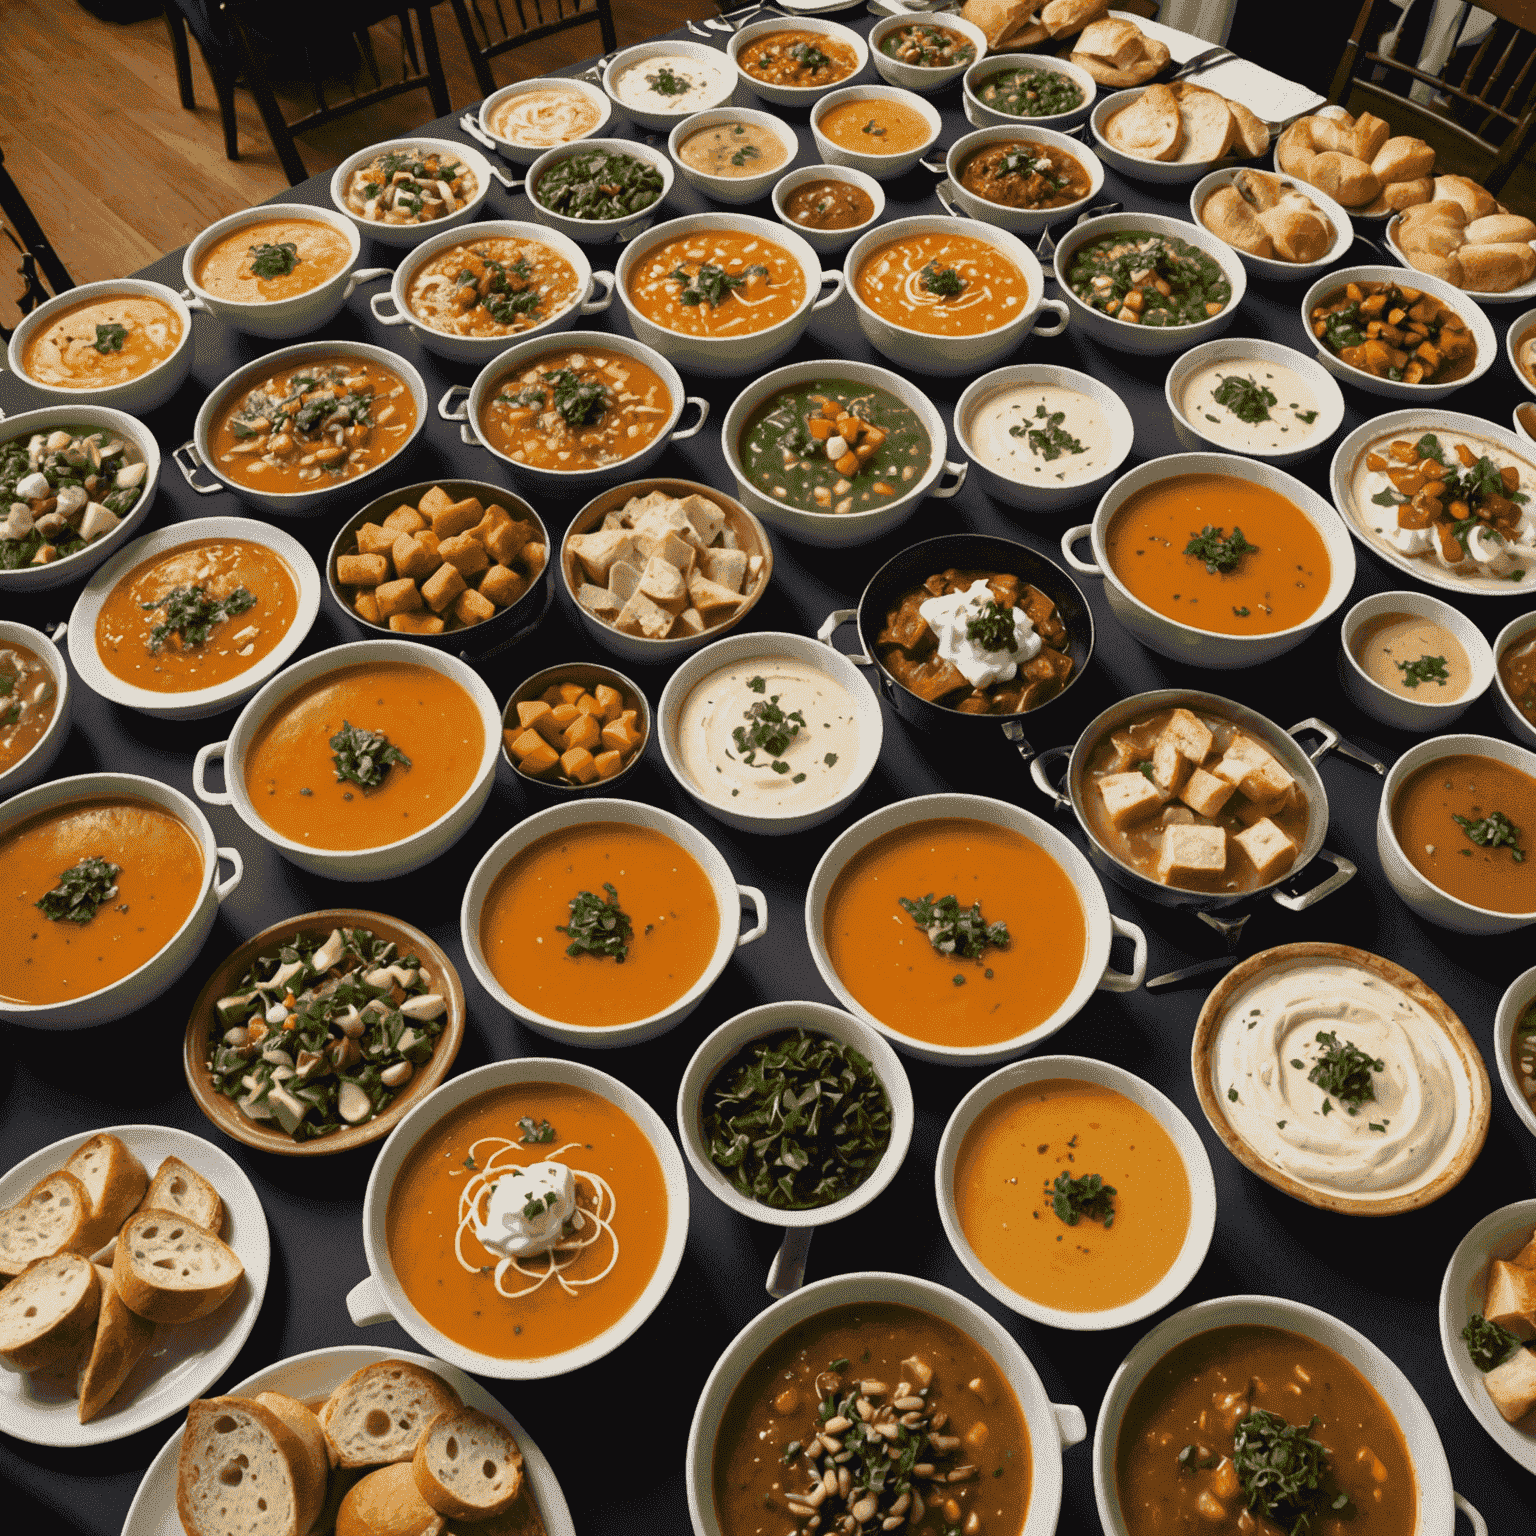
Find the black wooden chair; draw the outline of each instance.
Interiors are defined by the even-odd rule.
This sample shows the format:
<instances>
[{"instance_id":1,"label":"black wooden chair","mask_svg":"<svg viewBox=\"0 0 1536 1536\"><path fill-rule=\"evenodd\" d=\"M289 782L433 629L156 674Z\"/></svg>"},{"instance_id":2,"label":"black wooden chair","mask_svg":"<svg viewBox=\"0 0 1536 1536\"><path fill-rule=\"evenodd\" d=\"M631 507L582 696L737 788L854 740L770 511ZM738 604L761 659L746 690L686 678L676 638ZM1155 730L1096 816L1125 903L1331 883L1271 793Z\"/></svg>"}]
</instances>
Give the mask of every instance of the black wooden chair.
<instances>
[{"instance_id":1,"label":"black wooden chair","mask_svg":"<svg viewBox=\"0 0 1536 1536\"><path fill-rule=\"evenodd\" d=\"M488 62L493 58L572 28L595 24L600 28L604 53L618 48L610 0L450 0L482 95L490 95L497 87Z\"/></svg>"},{"instance_id":2,"label":"black wooden chair","mask_svg":"<svg viewBox=\"0 0 1536 1536\"><path fill-rule=\"evenodd\" d=\"M165 15L171 38L182 107L196 108L187 37L189 30L201 50L218 98L227 159L240 158L233 95L237 81L250 90L289 182L296 185L308 176L293 137L408 91L427 89L436 116L448 114L451 104L431 18L432 0L336 0L307 7L293 0L166 0ZM303 81L314 102L313 108L295 119L286 118L272 87L278 71ZM373 28L391 22L394 37L384 40L398 50L398 69L381 69Z\"/></svg>"},{"instance_id":3,"label":"black wooden chair","mask_svg":"<svg viewBox=\"0 0 1536 1536\"><path fill-rule=\"evenodd\" d=\"M23 318L49 299L77 285L51 245L4 163L4 152L0 150L0 231L22 257L16 274L22 279L22 293L12 301ZM8 342L14 329L0 322L0 341Z\"/></svg>"}]
</instances>

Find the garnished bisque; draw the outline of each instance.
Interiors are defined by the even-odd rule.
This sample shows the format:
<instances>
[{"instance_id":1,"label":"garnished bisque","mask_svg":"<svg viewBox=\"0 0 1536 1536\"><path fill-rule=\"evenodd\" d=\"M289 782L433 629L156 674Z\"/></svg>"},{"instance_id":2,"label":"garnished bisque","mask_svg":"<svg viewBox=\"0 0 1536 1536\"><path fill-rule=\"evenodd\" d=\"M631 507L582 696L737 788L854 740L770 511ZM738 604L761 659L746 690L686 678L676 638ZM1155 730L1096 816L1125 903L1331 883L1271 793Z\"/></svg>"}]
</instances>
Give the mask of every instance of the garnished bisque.
<instances>
[{"instance_id":1,"label":"garnished bisque","mask_svg":"<svg viewBox=\"0 0 1536 1536\"><path fill-rule=\"evenodd\" d=\"M57 710L58 689L50 669L34 649L15 641L0 641L0 774L14 767L39 743L52 721Z\"/></svg>"}]
</instances>

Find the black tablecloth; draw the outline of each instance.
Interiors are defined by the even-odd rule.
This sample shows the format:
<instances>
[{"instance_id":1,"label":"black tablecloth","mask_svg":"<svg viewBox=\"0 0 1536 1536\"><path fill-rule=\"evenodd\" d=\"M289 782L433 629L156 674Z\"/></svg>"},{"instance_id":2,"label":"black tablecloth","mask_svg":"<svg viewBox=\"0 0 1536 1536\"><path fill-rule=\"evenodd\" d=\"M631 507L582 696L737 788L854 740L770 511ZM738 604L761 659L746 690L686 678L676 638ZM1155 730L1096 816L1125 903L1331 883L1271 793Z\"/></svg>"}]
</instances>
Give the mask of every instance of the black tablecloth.
<instances>
[{"instance_id":1,"label":"black tablecloth","mask_svg":"<svg viewBox=\"0 0 1536 1536\"><path fill-rule=\"evenodd\" d=\"M1301 915L1261 903L1242 940L1245 951L1303 939L1340 940L1392 958L1418 974L1460 1014L1489 1063L1495 1104L1485 1150L1463 1184L1426 1211L1376 1222L1321 1213L1281 1194L1240 1168L1209 1129L1192 1089L1188 1042L1208 983L1165 994L1098 995L1044 1049L1107 1058L1143 1075L1175 1100L1204 1137L1214 1166L1220 1212L1209 1258L1177 1306L1228 1292L1278 1293L1324 1308L1364 1331L1401 1365L1436 1417L1458 1488L1480 1506L1497 1533L1532 1530L1533 1482L1481 1430L1456 1393L1440 1351L1434 1310L1444 1267L1457 1241L1487 1211L1531 1194L1536 1147L1500 1090L1491 1052L1493 1012L1504 986L1532 961L1531 929L1504 939L1463 938L1418 922L1386 885L1373 845L1380 778L1335 755L1321 765L1333 811L1326 844L1360 866L1353 885ZM457 847L420 872L376 887L330 883L285 863L226 808L208 811L219 842L238 845L247 871L194 966L165 997L129 1020L72 1035L0 1029L0 1167L68 1133L133 1121L181 1126L223 1145L248 1172L264 1203L274 1247L270 1285L256 1329L219 1388L287 1355L338 1343L415 1347L394 1324L362 1332L350 1325L343 1298L366 1273L359 1210L373 1150L300 1162L231 1145L198 1113L181 1074L181 1037L192 1002L213 965L243 939L285 916L332 905L365 905L420 925L450 952L467 985L470 1015L459 1071L507 1056L567 1054L514 1022L473 981L458 936L458 905L468 874L490 843L535 806L504 766L490 802ZM728 1212L695 1182L688 1250L669 1296L634 1338L601 1363L558 1381L492 1386L555 1463L579 1528L591 1534L687 1530L682 1465L689 1420L702 1383L727 1341L769 1301L762 1288L777 1234ZM636 1086L671 1124L679 1073L702 1035L739 1010L781 997L831 1000L811 961L802 918L806 881L821 851L851 822L894 798L949 789L993 795L1048 814L1013 750L1002 741L957 760L942 740L913 734L888 712L884 753L870 784L839 819L803 836L763 840L718 826L672 781L654 748L623 792L702 823L739 879L766 890L772 920L767 936L734 959L697 1013L673 1034L641 1047L583 1058ZM911 1064L918 1119L909 1158L891 1189L868 1209L816 1236L809 1276L873 1267L909 1271L949 1285L1005 1320L1057 1400L1078 1403L1092 1422L1110 1375L1148 1324L1104 1334L1062 1333L1014 1317L981 1291L951 1252L937 1220L931 1169L951 1109L982 1073ZM1115 697L1174 683L1240 698L1285 725L1318 714L1388 762L1412 743L1356 715L1337 685L1337 624L1277 661L1242 673L1203 673L1144 652L1109 615L1098 583L1086 582L1099 633L1092 669L1034 745L1065 742ZM847 551L817 551L775 535L776 579L750 620L754 627L812 633L831 609L850 606L878 565L904 544L955 527L1015 536L1057 560L1060 532L1092 511L1033 517L994 505L974 482L953 501L930 501L891 538ZM179 1415L117 1444L69 1452L0 1439L0 1476L45 1530L117 1531L145 1466L181 1420ZM150 775L189 793L194 750L227 735L234 713L186 726L154 721L107 703L81 685L59 776L109 768ZM1070 365L1114 384L1136 420L1132 464L1179 451L1162 391L1170 358L1128 358L1073 333L1027 343L1017 358ZM198 315L192 378L150 421L164 453L188 438L196 409L230 372L272 348ZM1221 940L1191 916L1140 904L1111 884L1110 908L1147 929L1151 975L1221 951ZM594 652L563 600L535 636L487 665L484 676L499 699L540 666ZM734 489L719 448L718 423L747 378L687 381L714 404L709 428L666 453L657 469ZM432 413L419 457L393 484L452 474L505 482L502 465ZM437 360L403 329L383 330L368 316L364 287L326 334L393 346L423 372L433 399L475 370ZM1302 288L1253 282L1232 330L1310 350L1298 311ZM196 497L167 462L149 528L216 514L250 514L233 493ZM862 339L845 297L783 361L835 355L881 362ZM1505 425L1517 390L1505 358L1449 404ZM1088 1444L1067 1453L1062 1532L1096 1529ZM1186 217L1188 188L1154 189L1108 172L1103 198ZM920 169L888 186L888 217L937 210L933 176ZM5 615L40 625L66 617L78 588L0 601ZM1409 584L1375 555L1361 551L1353 598ZM343 509L287 526L322 563ZM1527 600L1466 599L1466 609L1490 638ZM301 655L356 638L326 602ZM643 1382L647 1406L618 1433L593 1434L598 1405L633 1405ZM1349 389L1343 434L1393 404ZM0 407L11 413L46 403L8 374L0 379ZM492 187L485 216L531 218L527 198ZM921 379L948 422L966 380ZM947 144L966 128L955 87L939 96ZM1456 729L1505 734L1486 698ZM326 205L329 176L316 176L280 199ZM137 274L182 287L180 251ZM1297 472L1326 497L1329 448ZM710 206L679 179L669 214ZM365 239L362 265L394 265L400 253ZM537 502L557 536L577 507ZM655 703L667 672L630 669ZM466 140L452 117L424 126L423 134ZM800 165L817 159L806 121L799 117ZM1490 311L1500 336L1516 308ZM620 305L597 324L624 330Z\"/></svg>"}]
</instances>

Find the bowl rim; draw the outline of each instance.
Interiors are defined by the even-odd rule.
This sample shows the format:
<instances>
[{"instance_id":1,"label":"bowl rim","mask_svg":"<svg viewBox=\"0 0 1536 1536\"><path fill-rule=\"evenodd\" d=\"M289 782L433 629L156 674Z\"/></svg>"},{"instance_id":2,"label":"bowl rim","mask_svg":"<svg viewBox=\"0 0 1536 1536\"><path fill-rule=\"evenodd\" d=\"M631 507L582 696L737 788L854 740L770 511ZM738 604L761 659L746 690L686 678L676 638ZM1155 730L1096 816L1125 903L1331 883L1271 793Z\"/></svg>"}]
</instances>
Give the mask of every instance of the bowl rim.
<instances>
[{"instance_id":1,"label":"bowl rim","mask_svg":"<svg viewBox=\"0 0 1536 1536\"><path fill-rule=\"evenodd\" d=\"M302 301L314 302L330 288L343 285L359 261L361 253L361 233L355 221L332 207L300 203L258 203L218 219L201 231L184 250L182 257L182 275L187 288L205 304L215 309L224 308L239 313L268 313L285 306L302 307ZM345 235L351 255L343 267L320 283L297 294L276 300L231 298L213 294L197 282L195 276L196 264L206 249L222 237L246 226L276 217L318 221Z\"/></svg>"},{"instance_id":2,"label":"bowl rim","mask_svg":"<svg viewBox=\"0 0 1536 1536\"><path fill-rule=\"evenodd\" d=\"M987 52L965 71L962 80L962 99L986 112L998 112L979 99L974 90L994 73L1007 69L1043 71L1064 75L1078 85L1083 94L1082 103L1066 112L1036 118L1019 117L1018 123L1045 126L1087 116L1097 99L1098 82L1086 71L1065 56L1020 52L997 53Z\"/></svg>"},{"instance_id":3,"label":"bowl rim","mask_svg":"<svg viewBox=\"0 0 1536 1536\"><path fill-rule=\"evenodd\" d=\"M605 661L580 658L547 664L524 678L512 689L502 713L502 738L501 757L519 781L566 794L579 794L596 788L610 789L630 774L644 756L654 731L654 715L644 691L625 674ZM569 680L573 668L603 675L608 687L618 683L621 693L637 700L644 730L640 744L615 775L605 780L596 780L590 785L577 785L538 778L524 772L511 757L504 736L513 728L507 723L515 704L530 700L539 684L547 687L559 682L564 675Z\"/></svg>"},{"instance_id":4,"label":"bowl rim","mask_svg":"<svg viewBox=\"0 0 1536 1536\"><path fill-rule=\"evenodd\" d=\"M479 149L453 140L422 135L400 135L377 141L348 155L336 166L327 183L331 203L335 210L355 224L360 233L371 235L385 243L413 243L424 236L414 236L416 230L431 230L433 225L445 226L451 222L464 223L473 220L486 199L494 174L490 163ZM462 209L420 225L389 225L355 214L345 206L344 189L352 173L382 153L411 149L425 149L452 153L467 163L477 177L477 192ZM407 230L414 233L409 242L402 238Z\"/></svg>"},{"instance_id":5,"label":"bowl rim","mask_svg":"<svg viewBox=\"0 0 1536 1536\"><path fill-rule=\"evenodd\" d=\"M922 94L906 87L891 84L882 79L878 81L848 85L839 84L819 97L811 108L809 122L814 141L824 157L827 146L854 158L855 168L863 168L864 161L883 166L898 165L919 159L931 149L943 132L943 117ZM823 133L819 124L829 110L846 103L877 100L895 102L918 112L929 125L930 135L919 148L889 155L880 155L846 148Z\"/></svg>"},{"instance_id":6,"label":"bowl rim","mask_svg":"<svg viewBox=\"0 0 1536 1536\"><path fill-rule=\"evenodd\" d=\"M1393 589L1364 596L1346 611L1340 626L1341 654L1355 679L1383 700L1423 713L1426 727L1433 729L1436 715L1443 711L1449 721L1487 693L1498 672L1494 650L1480 628L1455 606L1430 594ZM1405 603L1422 604L1433 611L1412 616L1431 618L1453 632L1468 652L1472 674L1468 689L1456 698L1442 701L1434 698L1402 698L1371 677L1361 665L1353 644L1359 630L1367 621L1393 612L1392 603L1401 609Z\"/></svg>"},{"instance_id":7,"label":"bowl rim","mask_svg":"<svg viewBox=\"0 0 1536 1536\"><path fill-rule=\"evenodd\" d=\"M726 42L726 55L737 70L740 82L767 100L777 99L763 94L760 87L782 94L782 104L801 105L809 103L831 87L839 87L856 79L869 65L869 51L865 37L847 26L818 15L793 15L752 22L738 29ZM739 54L746 43L784 30L805 30L831 36L851 47L857 61L855 69L848 75L828 85L806 86L781 85L757 79L746 72L739 63Z\"/></svg>"},{"instance_id":8,"label":"bowl rim","mask_svg":"<svg viewBox=\"0 0 1536 1536\"><path fill-rule=\"evenodd\" d=\"M884 214L886 199L881 183L857 166L816 163L802 166L782 174L774 184L771 195L771 204L780 223L808 240L811 235L827 240L830 246L836 243L851 244L854 239L878 225ZM856 186L870 197L875 209L871 217L860 224L844 230L806 230L791 224L786 215L784 204L788 194L815 180L841 180Z\"/></svg>"},{"instance_id":9,"label":"bowl rim","mask_svg":"<svg viewBox=\"0 0 1536 1536\"><path fill-rule=\"evenodd\" d=\"M49 671L55 688L54 714L38 740L18 759L0 772L0 802L14 793L6 782L19 783L22 771L38 754L52 749L61 730L67 735L70 723L71 710L69 669L52 637L42 630L23 621L0 618L0 646L17 645L33 650Z\"/></svg>"},{"instance_id":10,"label":"bowl rim","mask_svg":"<svg viewBox=\"0 0 1536 1536\"><path fill-rule=\"evenodd\" d=\"M878 45L884 36L899 26L923 19L921 15L903 10L877 19L866 36L871 60L884 79L884 68L877 60L877 56L902 69L921 72L934 76L933 80L923 82L930 89L937 89L951 82L989 55L986 35L976 23L958 13L949 13L931 24L943 28L953 28L974 45L976 55L969 63L935 66L915 65L883 53Z\"/></svg>"},{"instance_id":11,"label":"bowl rim","mask_svg":"<svg viewBox=\"0 0 1536 1536\"><path fill-rule=\"evenodd\" d=\"M703 187L706 192L716 186L736 192L760 182L774 186L787 175L799 153L799 139L781 117L758 109L732 106L728 99L725 105L701 110L679 120L668 134L667 151L685 180ZM768 129L777 137L788 157L782 164L749 177L737 178L719 176L688 165L681 160L678 152L682 144L696 132L723 121L746 121ZM743 197L739 201L752 201L756 199Z\"/></svg>"},{"instance_id":12,"label":"bowl rim","mask_svg":"<svg viewBox=\"0 0 1536 1536\"><path fill-rule=\"evenodd\" d=\"M1536 1105L1527 1100L1517 1082L1511 1058L1514 1030L1522 1015L1536 1000L1536 965L1515 977L1503 993L1496 1010L1493 1028L1494 1047L1502 1084L1518 1117L1532 1135L1536 1137Z\"/></svg>"},{"instance_id":13,"label":"bowl rim","mask_svg":"<svg viewBox=\"0 0 1536 1536\"><path fill-rule=\"evenodd\" d=\"M1066 133L1053 129L1031 126L1035 119L1019 119L1019 127L1006 123L972 128L954 141L945 153L945 167L948 180L963 208L968 202L993 210L999 215L1047 215L1050 223L1069 218L1098 196L1103 187L1104 165L1092 148ZM1079 163L1088 175L1091 187L1082 197L1071 203L1048 209L1016 209L982 198L964 186L959 176L964 164L986 144L1005 141L1009 138L1038 143L1061 151Z\"/></svg>"},{"instance_id":14,"label":"bowl rim","mask_svg":"<svg viewBox=\"0 0 1536 1536\"><path fill-rule=\"evenodd\" d=\"M1256 255L1233 247L1242 259L1251 264L1256 274L1282 281L1291 281L1325 271L1330 265L1342 261L1354 244L1355 236L1350 211L1316 187L1283 171L1264 171L1269 175L1303 193L1328 220L1335 230L1335 239L1325 255L1312 262L1296 263ZM1241 171L1263 168L1245 162L1235 165L1218 165L1192 187L1189 204L1192 221L1208 229L1200 215L1202 207L1220 187L1230 185Z\"/></svg>"},{"instance_id":15,"label":"bowl rim","mask_svg":"<svg viewBox=\"0 0 1536 1536\"><path fill-rule=\"evenodd\" d=\"M714 63L722 60L722 54L709 44L690 38L653 38L620 49L602 69L601 89L611 100L615 109L643 127L652 118L677 119L678 114L653 112L649 109L632 107L620 100L613 90L613 83L619 73L644 59L673 53ZM739 80L733 63L728 62L724 71L731 84L721 101L698 111L716 110L730 104Z\"/></svg>"},{"instance_id":16,"label":"bowl rim","mask_svg":"<svg viewBox=\"0 0 1536 1536\"><path fill-rule=\"evenodd\" d=\"M1255 953L1226 973L1207 996L1198 1015L1191 1042L1191 1070L1197 1097L1208 1123L1231 1155L1252 1173L1281 1192L1320 1210L1352 1216L1383 1217L1420 1209L1446 1195L1461 1182L1483 1148L1491 1118L1491 1090L1485 1064L1465 1024L1445 1000L1414 973L1383 956L1351 946L1323 941L1302 941L1280 945ZM1430 1016L1448 1041L1468 1083L1469 1119L1459 1148L1434 1179L1412 1190L1380 1199L1331 1193L1301 1183L1262 1157L1227 1118L1213 1084L1211 1065L1223 1013L1234 995L1265 971L1304 960L1345 963L1387 982L1411 998Z\"/></svg>"},{"instance_id":17,"label":"bowl rim","mask_svg":"<svg viewBox=\"0 0 1536 1536\"><path fill-rule=\"evenodd\" d=\"M557 220L593 234L592 244L606 244L615 232L643 219L652 222L669 197L675 182L673 161L665 151L643 141L593 135L554 146L544 151L529 165L522 189L540 220ZM562 159L595 148L601 148L647 162L657 169L663 180L662 189L654 200L643 208L609 219L583 219L549 208L536 197L535 192L543 176ZM558 223L549 226L566 232Z\"/></svg>"},{"instance_id":18,"label":"bowl rim","mask_svg":"<svg viewBox=\"0 0 1536 1536\"><path fill-rule=\"evenodd\" d=\"M1495 662L1494 686L1499 697L1510 710L1524 719L1509 693L1500 664L1505 654L1514 643L1528 634L1536 634L1536 607L1511 620L1500 630L1491 644ZM1526 721L1531 733L1536 737L1536 724Z\"/></svg>"},{"instance_id":19,"label":"bowl rim","mask_svg":"<svg viewBox=\"0 0 1536 1536\"><path fill-rule=\"evenodd\" d=\"M491 114L506 100L534 89L570 89L583 96L602 109L598 121L587 133L565 143L575 143L601 133L611 119L614 104L602 88L577 76L559 76L542 75L510 82L497 88L483 99L478 109L477 120L482 130L500 146L504 146L522 154L541 153L550 146L523 145L518 141L505 138L496 132L490 122Z\"/></svg>"},{"instance_id":20,"label":"bowl rim","mask_svg":"<svg viewBox=\"0 0 1536 1536\"><path fill-rule=\"evenodd\" d=\"M1518 365L1516 345L1529 339L1536 342L1536 308L1522 312L1510 323L1505 334L1504 351L1516 378L1530 395L1536 395L1536 381L1529 378Z\"/></svg>"}]
</instances>

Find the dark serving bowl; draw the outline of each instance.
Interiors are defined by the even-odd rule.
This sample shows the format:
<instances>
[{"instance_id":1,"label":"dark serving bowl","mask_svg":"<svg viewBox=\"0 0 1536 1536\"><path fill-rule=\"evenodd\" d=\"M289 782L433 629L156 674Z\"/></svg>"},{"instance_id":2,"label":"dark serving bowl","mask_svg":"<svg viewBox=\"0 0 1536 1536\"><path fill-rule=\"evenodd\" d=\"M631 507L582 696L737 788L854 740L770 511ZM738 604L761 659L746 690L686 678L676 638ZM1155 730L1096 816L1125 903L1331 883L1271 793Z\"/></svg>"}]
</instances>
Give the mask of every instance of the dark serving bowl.
<instances>
[{"instance_id":1,"label":"dark serving bowl","mask_svg":"<svg viewBox=\"0 0 1536 1536\"><path fill-rule=\"evenodd\" d=\"M544 778L525 773L512 758L503 735L502 758L520 783L543 791L553 798L610 793L636 768L650 746L653 729L652 710L643 690L624 674L604 664L587 662L566 662L545 667L524 680L512 693L502 714L503 731L517 728L517 704L539 698L551 685L573 682L590 691L600 685L616 688L628 698L633 699L643 731L641 743L616 775L606 779L598 778L587 784L573 784L556 777Z\"/></svg>"}]
</instances>

